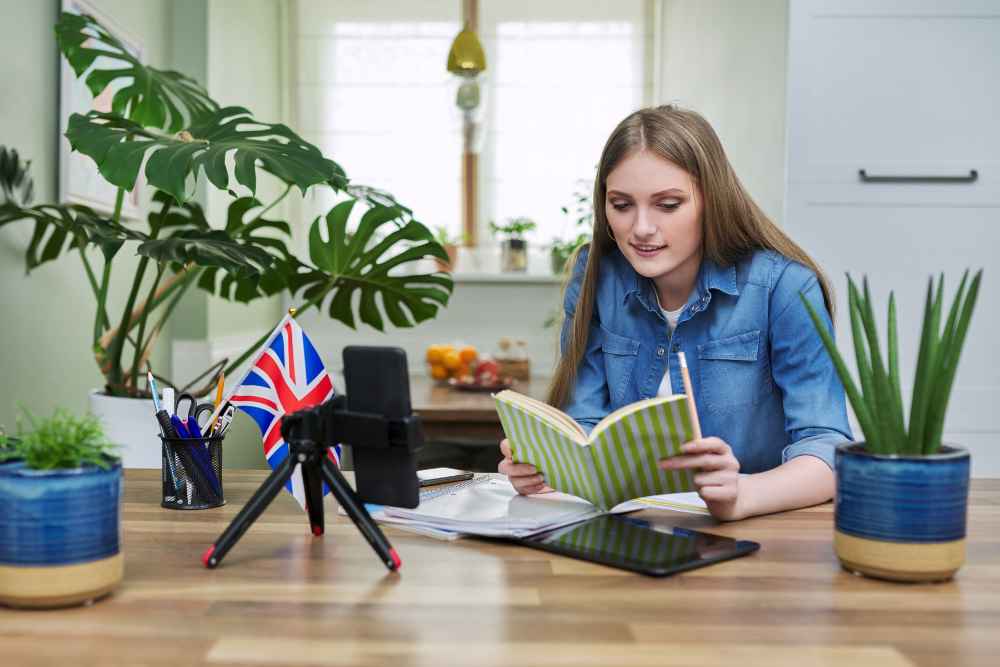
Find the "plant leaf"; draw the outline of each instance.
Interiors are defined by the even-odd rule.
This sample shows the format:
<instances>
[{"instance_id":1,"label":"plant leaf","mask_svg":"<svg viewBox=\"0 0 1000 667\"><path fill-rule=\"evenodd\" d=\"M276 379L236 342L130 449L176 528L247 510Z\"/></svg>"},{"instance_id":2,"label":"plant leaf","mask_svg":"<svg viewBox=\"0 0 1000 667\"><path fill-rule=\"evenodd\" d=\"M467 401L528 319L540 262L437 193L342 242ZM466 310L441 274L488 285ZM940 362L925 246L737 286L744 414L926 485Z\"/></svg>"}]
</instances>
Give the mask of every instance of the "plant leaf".
<instances>
[{"instance_id":1,"label":"plant leaf","mask_svg":"<svg viewBox=\"0 0 1000 667\"><path fill-rule=\"evenodd\" d=\"M901 432L900 451L904 452L908 450L909 441L905 429L899 364L897 319L894 293L890 291L888 310L888 359L889 387L893 404L893 409L897 419L896 429Z\"/></svg>"},{"instance_id":2,"label":"plant leaf","mask_svg":"<svg viewBox=\"0 0 1000 667\"><path fill-rule=\"evenodd\" d=\"M165 135L114 114L91 111L86 115L72 114L66 135L74 149L92 158L104 178L114 185L130 191L134 186L142 164L146 158L145 177L151 185L169 193L182 204L187 197L187 184L203 171L210 182L219 189L229 189L231 177L226 158L231 155L234 163L232 177L252 193L256 191L256 170L258 166L290 185L296 186L304 193L309 186L328 181L342 169L336 163L325 158L316 147L304 140L284 125L258 122L251 117L249 111L240 107L227 107L213 113L178 136Z\"/></svg>"},{"instance_id":3,"label":"plant leaf","mask_svg":"<svg viewBox=\"0 0 1000 667\"><path fill-rule=\"evenodd\" d=\"M371 206L362 217L354 234L347 234L347 223L356 202L350 199L331 209L326 216L315 220L310 230L310 257L315 267L300 266L290 281L293 293L301 293L309 302L321 304L329 299L326 308L330 316L353 328L356 324L353 297L358 292L357 314L361 321L380 331L385 330L385 317L396 327L411 327L436 315L439 309L447 304L453 285L452 279L443 274L390 274L393 269L418 260L437 257L446 260L447 254L424 225L414 220L398 226L402 213L397 207Z\"/></svg>"},{"instance_id":4,"label":"plant leaf","mask_svg":"<svg viewBox=\"0 0 1000 667\"><path fill-rule=\"evenodd\" d=\"M238 242L221 230L212 230L184 229L173 234L168 238L146 240L138 246L137 253L160 262L192 263L198 266L217 267L243 280L258 280L264 271L272 265L273 259L270 254L254 246Z\"/></svg>"},{"instance_id":5,"label":"plant leaf","mask_svg":"<svg viewBox=\"0 0 1000 667\"><path fill-rule=\"evenodd\" d=\"M29 208L23 208L9 202L0 206L0 226L24 220L34 221L34 227L31 239L25 253L26 270L30 271L44 263L58 258L63 252L93 245L101 250L106 260L110 261L126 240L145 240L147 236L103 217L87 207L78 205L59 206L44 204Z\"/></svg>"},{"instance_id":6,"label":"plant leaf","mask_svg":"<svg viewBox=\"0 0 1000 667\"><path fill-rule=\"evenodd\" d=\"M863 431L867 439L876 432L871 411L859 391L831 335L811 304L806 298L804 294L800 293L800 298L805 306L826 350L834 364L836 372L840 378Z\"/></svg>"},{"instance_id":7,"label":"plant leaf","mask_svg":"<svg viewBox=\"0 0 1000 667\"><path fill-rule=\"evenodd\" d=\"M78 78L89 71L84 80L92 94L97 97L110 85L120 85L112 100L112 113L126 117L142 126L177 132L219 109L218 105L196 81L176 71L167 71L144 65L128 50L124 44L106 30L91 15L63 12L55 28L57 43ZM113 61L112 69L93 67L98 59Z\"/></svg>"},{"instance_id":8,"label":"plant leaf","mask_svg":"<svg viewBox=\"0 0 1000 667\"><path fill-rule=\"evenodd\" d=\"M297 271L299 265L286 245L286 240L291 238L291 229L287 222L256 217L252 212L262 206L258 200L249 197L235 199L229 206L225 231L236 241L258 249L272 257L272 264L266 272L249 279L230 273L220 274L220 269L213 267L206 268L198 282L199 288L227 299L246 303L260 297L271 296L289 287L289 277Z\"/></svg>"},{"instance_id":9,"label":"plant leaf","mask_svg":"<svg viewBox=\"0 0 1000 667\"><path fill-rule=\"evenodd\" d=\"M852 338L862 391L862 399L869 405L874 405L876 394L872 372L868 356L867 344L862 329L862 316L859 302L861 297L853 280L847 275L849 291L849 314L852 330ZM866 446L870 451L881 452L883 444L882 435L879 430L874 428L871 432L865 431Z\"/></svg>"},{"instance_id":10,"label":"plant leaf","mask_svg":"<svg viewBox=\"0 0 1000 667\"><path fill-rule=\"evenodd\" d=\"M945 332L947 342L942 344L941 362L931 401L928 407L927 437L924 443L924 454L935 453L940 447L946 413L964 341L978 295L982 271L981 269L974 278L967 294L963 300L963 291L968 271L964 275L951 310ZM952 316L960 310L961 314L955 321Z\"/></svg>"},{"instance_id":11,"label":"plant leaf","mask_svg":"<svg viewBox=\"0 0 1000 667\"><path fill-rule=\"evenodd\" d=\"M925 420L925 413L922 406L926 405L926 396L930 388L927 378L930 372L929 363L931 340L935 333L931 328L931 315L933 308L933 276L928 281L922 325L922 328L911 402L908 433L909 443L909 452L923 451L923 427Z\"/></svg>"}]
</instances>

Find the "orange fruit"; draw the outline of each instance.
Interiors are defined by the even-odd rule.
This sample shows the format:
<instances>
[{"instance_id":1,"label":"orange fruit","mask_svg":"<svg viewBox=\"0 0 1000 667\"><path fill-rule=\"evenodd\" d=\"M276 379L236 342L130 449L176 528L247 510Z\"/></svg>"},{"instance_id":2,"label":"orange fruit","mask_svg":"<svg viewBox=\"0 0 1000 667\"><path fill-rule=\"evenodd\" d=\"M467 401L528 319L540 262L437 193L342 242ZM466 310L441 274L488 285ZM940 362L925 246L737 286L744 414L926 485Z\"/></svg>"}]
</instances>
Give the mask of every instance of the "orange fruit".
<instances>
[{"instance_id":1,"label":"orange fruit","mask_svg":"<svg viewBox=\"0 0 1000 667\"><path fill-rule=\"evenodd\" d=\"M449 370L456 370L461 364L461 357L459 353L452 348L444 353L442 360L443 366Z\"/></svg>"},{"instance_id":2,"label":"orange fruit","mask_svg":"<svg viewBox=\"0 0 1000 667\"><path fill-rule=\"evenodd\" d=\"M442 362L443 350L441 345L431 345L427 348L426 355L426 359L429 364L439 364Z\"/></svg>"},{"instance_id":3,"label":"orange fruit","mask_svg":"<svg viewBox=\"0 0 1000 667\"><path fill-rule=\"evenodd\" d=\"M459 352L461 360L464 364L469 364L477 359L478 353L474 346L469 345L461 348Z\"/></svg>"},{"instance_id":4,"label":"orange fruit","mask_svg":"<svg viewBox=\"0 0 1000 667\"><path fill-rule=\"evenodd\" d=\"M433 379L440 380L445 380L448 376L448 370L443 366L436 364L431 364L431 375Z\"/></svg>"}]
</instances>

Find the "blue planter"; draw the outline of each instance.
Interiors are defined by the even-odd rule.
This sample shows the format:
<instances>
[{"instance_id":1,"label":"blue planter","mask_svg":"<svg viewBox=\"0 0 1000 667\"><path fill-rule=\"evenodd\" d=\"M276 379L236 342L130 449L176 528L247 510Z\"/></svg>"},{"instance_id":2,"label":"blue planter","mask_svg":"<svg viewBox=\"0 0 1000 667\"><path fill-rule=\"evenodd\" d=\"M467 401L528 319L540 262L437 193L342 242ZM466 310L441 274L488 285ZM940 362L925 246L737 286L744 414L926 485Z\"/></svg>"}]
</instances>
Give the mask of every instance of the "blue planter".
<instances>
[{"instance_id":1,"label":"blue planter","mask_svg":"<svg viewBox=\"0 0 1000 667\"><path fill-rule=\"evenodd\" d=\"M938 454L927 456L876 455L865 451L863 442L840 445L836 453L837 491L835 505L835 550L843 566L851 571L880 578L902 581L936 581L950 579L965 561L965 534L970 465L970 454L962 448L943 446Z\"/></svg>"},{"instance_id":2,"label":"blue planter","mask_svg":"<svg viewBox=\"0 0 1000 667\"><path fill-rule=\"evenodd\" d=\"M0 603L18 606L65 606L97 598L111 591L121 579L123 567L120 551L120 505L123 471L119 462L106 470L94 466L65 470L38 471L29 469L21 462L0 464Z\"/></svg>"}]
</instances>

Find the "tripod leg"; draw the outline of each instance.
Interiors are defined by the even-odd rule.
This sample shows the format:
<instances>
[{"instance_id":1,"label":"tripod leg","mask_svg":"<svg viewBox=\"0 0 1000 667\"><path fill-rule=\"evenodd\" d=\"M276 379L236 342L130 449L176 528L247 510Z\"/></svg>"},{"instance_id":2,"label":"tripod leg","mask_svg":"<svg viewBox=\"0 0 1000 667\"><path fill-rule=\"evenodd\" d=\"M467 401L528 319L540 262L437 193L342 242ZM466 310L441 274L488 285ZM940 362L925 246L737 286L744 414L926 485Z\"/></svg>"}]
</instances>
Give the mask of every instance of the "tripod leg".
<instances>
[{"instance_id":1,"label":"tripod leg","mask_svg":"<svg viewBox=\"0 0 1000 667\"><path fill-rule=\"evenodd\" d=\"M368 513L362 501L356 493L349 485L337 467L325 455L321 457L321 470L324 478L338 502L390 571L397 571L401 565L401 561L398 555L378 526Z\"/></svg>"},{"instance_id":2,"label":"tripod leg","mask_svg":"<svg viewBox=\"0 0 1000 667\"><path fill-rule=\"evenodd\" d=\"M324 533L324 515L322 485L322 476L319 464L315 462L302 463L302 474L306 503L306 507L313 535L318 537Z\"/></svg>"},{"instance_id":3,"label":"tripod leg","mask_svg":"<svg viewBox=\"0 0 1000 667\"><path fill-rule=\"evenodd\" d=\"M214 544L205 551L202 557L203 564L210 569L217 566L228 552L277 495L291 477L298 462L290 451L288 457L273 471L253 495Z\"/></svg>"}]
</instances>

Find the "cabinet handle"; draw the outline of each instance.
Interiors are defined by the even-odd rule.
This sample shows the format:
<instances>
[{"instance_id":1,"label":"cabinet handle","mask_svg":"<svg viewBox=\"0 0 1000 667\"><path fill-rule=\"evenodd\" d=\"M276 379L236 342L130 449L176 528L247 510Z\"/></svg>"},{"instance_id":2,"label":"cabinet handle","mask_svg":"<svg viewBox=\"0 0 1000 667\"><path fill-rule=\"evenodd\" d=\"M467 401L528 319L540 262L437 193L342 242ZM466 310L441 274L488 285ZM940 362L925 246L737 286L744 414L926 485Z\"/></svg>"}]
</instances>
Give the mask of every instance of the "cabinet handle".
<instances>
[{"instance_id":1,"label":"cabinet handle","mask_svg":"<svg viewBox=\"0 0 1000 667\"><path fill-rule=\"evenodd\" d=\"M858 174L861 181L867 183L972 183L978 180L978 170L969 170L968 176L903 176L897 175L877 176L869 175L865 169L859 169Z\"/></svg>"}]
</instances>

